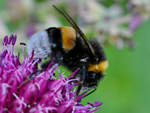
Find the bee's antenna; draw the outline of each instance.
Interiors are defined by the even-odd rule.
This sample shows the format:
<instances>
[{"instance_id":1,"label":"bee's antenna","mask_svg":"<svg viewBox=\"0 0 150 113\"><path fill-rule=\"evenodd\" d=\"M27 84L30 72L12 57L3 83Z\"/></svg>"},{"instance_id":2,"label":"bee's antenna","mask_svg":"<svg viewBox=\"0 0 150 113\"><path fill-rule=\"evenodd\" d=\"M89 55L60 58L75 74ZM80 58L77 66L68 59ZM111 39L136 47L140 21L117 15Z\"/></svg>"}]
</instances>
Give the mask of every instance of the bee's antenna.
<instances>
[{"instance_id":1,"label":"bee's antenna","mask_svg":"<svg viewBox=\"0 0 150 113\"><path fill-rule=\"evenodd\" d=\"M95 53L93 48L89 43L87 40L85 35L84 34L74 21L68 13L63 10L58 9L55 5L52 5L59 13L63 15L66 19L73 27L80 35L88 47L91 53L95 56Z\"/></svg>"}]
</instances>

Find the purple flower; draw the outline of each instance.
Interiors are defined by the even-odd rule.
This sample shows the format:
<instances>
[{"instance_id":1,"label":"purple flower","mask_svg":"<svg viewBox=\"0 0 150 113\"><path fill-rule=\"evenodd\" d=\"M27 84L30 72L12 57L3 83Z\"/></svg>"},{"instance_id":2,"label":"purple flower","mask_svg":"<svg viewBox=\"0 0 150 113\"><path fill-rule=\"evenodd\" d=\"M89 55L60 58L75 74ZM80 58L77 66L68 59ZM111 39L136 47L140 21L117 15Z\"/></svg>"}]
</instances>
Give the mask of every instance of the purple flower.
<instances>
[{"instance_id":1,"label":"purple flower","mask_svg":"<svg viewBox=\"0 0 150 113\"><path fill-rule=\"evenodd\" d=\"M132 18L129 24L129 30L132 32L134 32L139 25L140 25L142 21L141 16L140 14L136 13L137 14L133 14Z\"/></svg>"},{"instance_id":2,"label":"purple flower","mask_svg":"<svg viewBox=\"0 0 150 113\"><path fill-rule=\"evenodd\" d=\"M33 59L34 53L33 51L31 55L25 56L25 57L23 62L20 61L19 56L14 55L14 48L16 40L16 35L11 35L10 37L6 36L4 39L2 52L0 54L0 109L0 113L92 113L101 108L98 107L102 104L101 102L89 103L86 105L81 105L80 102L84 96L87 92L87 91L80 95L81 96L76 97L76 92L73 87L77 85L74 81L78 80L76 79L70 79L76 74L77 70L68 77L64 77L63 75L60 75L59 79L55 79L54 73L58 66L58 64L54 64L51 62L46 70L42 72L39 71L37 67L38 60Z\"/></svg>"}]
</instances>

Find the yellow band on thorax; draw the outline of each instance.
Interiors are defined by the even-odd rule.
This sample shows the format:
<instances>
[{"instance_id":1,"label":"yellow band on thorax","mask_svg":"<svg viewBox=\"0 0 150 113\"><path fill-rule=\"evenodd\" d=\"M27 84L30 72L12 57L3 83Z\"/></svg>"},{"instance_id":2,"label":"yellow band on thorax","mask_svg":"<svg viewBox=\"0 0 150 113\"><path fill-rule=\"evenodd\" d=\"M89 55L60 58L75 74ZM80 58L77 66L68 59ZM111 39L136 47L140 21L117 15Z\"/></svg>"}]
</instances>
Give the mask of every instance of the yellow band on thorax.
<instances>
[{"instance_id":1,"label":"yellow band on thorax","mask_svg":"<svg viewBox=\"0 0 150 113\"><path fill-rule=\"evenodd\" d=\"M107 69L108 65L108 61L101 61L97 64L90 64L88 70L88 71L99 72L103 72Z\"/></svg>"}]
</instances>

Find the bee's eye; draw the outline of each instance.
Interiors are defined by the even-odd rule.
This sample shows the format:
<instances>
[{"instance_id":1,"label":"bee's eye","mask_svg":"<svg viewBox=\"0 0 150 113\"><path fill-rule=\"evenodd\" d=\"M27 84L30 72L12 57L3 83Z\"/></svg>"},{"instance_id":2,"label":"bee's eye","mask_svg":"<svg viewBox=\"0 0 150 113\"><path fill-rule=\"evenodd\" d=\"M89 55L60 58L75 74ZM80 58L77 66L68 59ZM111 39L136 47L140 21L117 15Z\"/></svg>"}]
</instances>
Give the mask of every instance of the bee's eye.
<instances>
[{"instance_id":1,"label":"bee's eye","mask_svg":"<svg viewBox=\"0 0 150 113\"><path fill-rule=\"evenodd\" d=\"M92 79L96 78L96 73L91 71L89 73L88 71L89 78Z\"/></svg>"},{"instance_id":2,"label":"bee's eye","mask_svg":"<svg viewBox=\"0 0 150 113\"><path fill-rule=\"evenodd\" d=\"M91 78L95 79L96 77L96 73L92 73L91 76Z\"/></svg>"},{"instance_id":3,"label":"bee's eye","mask_svg":"<svg viewBox=\"0 0 150 113\"><path fill-rule=\"evenodd\" d=\"M98 79L104 76L103 75L102 73L98 73L90 71L89 73L88 71L88 75L89 79L91 79L92 81L92 79L96 81L96 80L100 80Z\"/></svg>"}]
</instances>

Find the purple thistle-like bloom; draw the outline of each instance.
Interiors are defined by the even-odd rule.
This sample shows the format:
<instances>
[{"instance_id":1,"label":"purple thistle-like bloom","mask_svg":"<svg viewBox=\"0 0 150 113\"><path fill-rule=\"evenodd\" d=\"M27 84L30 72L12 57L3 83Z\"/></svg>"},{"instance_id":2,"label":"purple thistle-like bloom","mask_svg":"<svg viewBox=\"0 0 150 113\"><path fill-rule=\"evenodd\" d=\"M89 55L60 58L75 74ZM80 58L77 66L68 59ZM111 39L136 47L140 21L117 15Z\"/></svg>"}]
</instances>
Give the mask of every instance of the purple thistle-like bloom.
<instances>
[{"instance_id":1,"label":"purple thistle-like bloom","mask_svg":"<svg viewBox=\"0 0 150 113\"><path fill-rule=\"evenodd\" d=\"M0 109L0 113L92 113L101 108L98 107L102 104L101 102L89 103L87 105L83 105L79 104L79 103L87 91L80 95L81 96L76 97L76 91L74 91L74 86L78 85L72 81L76 81L78 79L70 79L76 74L77 70L68 77L67 78L62 75L60 75L59 79L56 79L53 75L58 66L58 64L53 65L52 61L46 70L42 72L39 71L37 67L38 60L33 59L34 53L33 51L32 54L25 57L23 62L20 62L19 56L15 56L14 53L14 48L17 36L15 35L11 35L10 37L6 36L4 38L3 45L3 49L0 55Z\"/></svg>"},{"instance_id":2,"label":"purple thistle-like bloom","mask_svg":"<svg viewBox=\"0 0 150 113\"><path fill-rule=\"evenodd\" d=\"M129 29L132 33L133 32L135 31L138 26L139 28L139 26L142 22L141 15L137 13L135 14L133 14L132 18L129 24Z\"/></svg>"}]
</instances>

